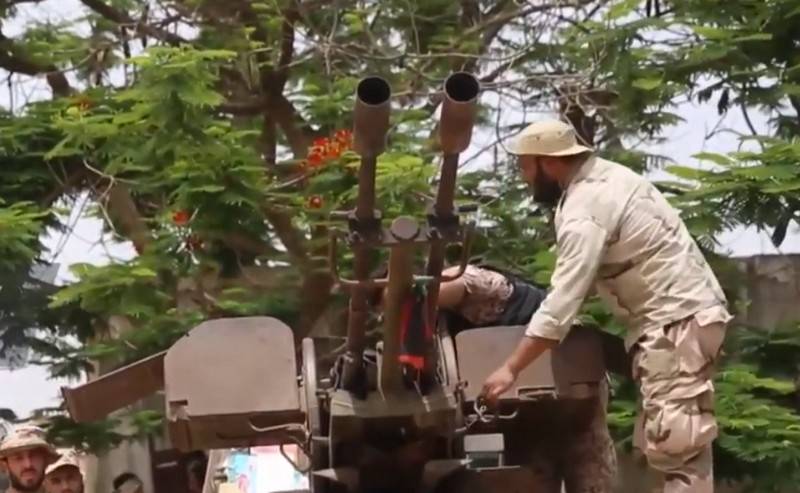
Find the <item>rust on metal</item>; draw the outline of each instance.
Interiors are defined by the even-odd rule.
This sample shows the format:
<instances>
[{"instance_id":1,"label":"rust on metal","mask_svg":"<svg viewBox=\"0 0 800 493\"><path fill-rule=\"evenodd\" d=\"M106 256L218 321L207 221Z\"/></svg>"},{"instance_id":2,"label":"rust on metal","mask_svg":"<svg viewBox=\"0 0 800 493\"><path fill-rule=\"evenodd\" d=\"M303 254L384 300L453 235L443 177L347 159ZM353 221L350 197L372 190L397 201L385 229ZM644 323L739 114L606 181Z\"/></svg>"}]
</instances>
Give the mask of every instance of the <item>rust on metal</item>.
<instances>
[{"instance_id":1,"label":"rust on metal","mask_svg":"<svg viewBox=\"0 0 800 493\"><path fill-rule=\"evenodd\" d=\"M167 352L161 352L108 373L87 383L74 388L63 387L61 391L71 418L77 422L82 423L103 419L110 413L132 404L164 388L164 358Z\"/></svg>"},{"instance_id":2,"label":"rust on metal","mask_svg":"<svg viewBox=\"0 0 800 493\"><path fill-rule=\"evenodd\" d=\"M439 127L439 143L444 154L440 178L432 213L429 217L429 221L438 230L431 241L425 272L430 276L439 277L444 266L445 240L448 230L457 229L460 222L454 206L454 201L459 160L459 154L468 148L471 139L480 88L480 83L473 75L463 72L457 72L448 77L444 84L444 96ZM434 282L429 285L426 303L429 320L435 320L438 306L439 282ZM430 366L424 370L429 375L435 370ZM432 362L434 354L432 350L428 360Z\"/></svg>"},{"instance_id":3,"label":"rust on metal","mask_svg":"<svg viewBox=\"0 0 800 493\"><path fill-rule=\"evenodd\" d=\"M359 82L357 87L353 129L354 149L361 157L358 180L358 193L351 223L351 243L354 253L354 275L357 281L365 281L370 275L370 242L381 235L380 219L375 210L375 179L377 156L384 151L389 124L391 89L387 81L378 77L367 77ZM367 287L357 286L351 289L348 313L347 344L342 374L342 386L363 394L365 376L362 359L365 343L365 333L369 312Z\"/></svg>"},{"instance_id":4,"label":"rust on metal","mask_svg":"<svg viewBox=\"0 0 800 493\"><path fill-rule=\"evenodd\" d=\"M470 143L477 108L476 104L480 89L480 83L471 73L457 72L448 77L444 85L444 99L442 105L439 135L442 151L446 154L458 154L467 149Z\"/></svg>"},{"instance_id":5,"label":"rust on metal","mask_svg":"<svg viewBox=\"0 0 800 493\"><path fill-rule=\"evenodd\" d=\"M389 127L391 89L387 81L379 77L367 77L360 81L356 90L356 101L354 112L353 148L355 152L364 157L376 157L384 151L386 143L386 137Z\"/></svg>"}]
</instances>

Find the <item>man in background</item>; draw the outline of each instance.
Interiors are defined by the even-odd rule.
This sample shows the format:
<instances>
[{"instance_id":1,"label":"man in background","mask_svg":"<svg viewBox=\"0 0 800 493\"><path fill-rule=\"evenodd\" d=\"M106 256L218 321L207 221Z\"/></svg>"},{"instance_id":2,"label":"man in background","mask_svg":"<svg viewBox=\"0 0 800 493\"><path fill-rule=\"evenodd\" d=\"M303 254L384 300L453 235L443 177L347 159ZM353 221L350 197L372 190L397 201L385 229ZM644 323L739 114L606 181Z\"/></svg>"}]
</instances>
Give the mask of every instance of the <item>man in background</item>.
<instances>
[{"instance_id":1,"label":"man in background","mask_svg":"<svg viewBox=\"0 0 800 493\"><path fill-rule=\"evenodd\" d=\"M79 464L79 458L77 453L73 450L63 451L59 460L47 467L45 474L44 485L46 493L83 493L84 489L84 479Z\"/></svg>"},{"instance_id":2,"label":"man in background","mask_svg":"<svg viewBox=\"0 0 800 493\"><path fill-rule=\"evenodd\" d=\"M10 486L5 493L41 493L47 467L58 460L59 456L55 450L46 440L45 432L40 428L28 425L20 425L12 430L0 443L0 466L8 476Z\"/></svg>"}]
</instances>

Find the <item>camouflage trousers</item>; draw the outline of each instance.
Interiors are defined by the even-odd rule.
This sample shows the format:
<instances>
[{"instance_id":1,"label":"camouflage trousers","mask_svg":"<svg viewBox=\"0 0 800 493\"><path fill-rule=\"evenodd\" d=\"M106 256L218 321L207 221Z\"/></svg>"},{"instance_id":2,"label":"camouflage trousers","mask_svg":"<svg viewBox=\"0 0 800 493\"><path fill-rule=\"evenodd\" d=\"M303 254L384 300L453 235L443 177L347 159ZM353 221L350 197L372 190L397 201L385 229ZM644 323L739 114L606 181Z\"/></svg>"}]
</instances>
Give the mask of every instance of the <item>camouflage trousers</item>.
<instances>
[{"instance_id":1,"label":"camouflage trousers","mask_svg":"<svg viewBox=\"0 0 800 493\"><path fill-rule=\"evenodd\" d=\"M726 323L714 322L701 326L694 316L661 329L646 332L635 347L633 357L633 375L639 385L642 407L634 435L634 445L644 452L651 467L664 474L664 493L713 493L712 443L719 432L713 410L714 396L713 377L715 366L726 331Z\"/></svg>"},{"instance_id":2,"label":"camouflage trousers","mask_svg":"<svg viewBox=\"0 0 800 493\"><path fill-rule=\"evenodd\" d=\"M617 459L613 441L610 436L606 420L608 393L607 384L603 382L600 396L572 401L559 401L555 406L563 406L560 411L565 419L563 423L556 423L550 434L544 434L541 446L536 448L529 462L533 474L536 493L612 493L617 467Z\"/></svg>"}]
</instances>

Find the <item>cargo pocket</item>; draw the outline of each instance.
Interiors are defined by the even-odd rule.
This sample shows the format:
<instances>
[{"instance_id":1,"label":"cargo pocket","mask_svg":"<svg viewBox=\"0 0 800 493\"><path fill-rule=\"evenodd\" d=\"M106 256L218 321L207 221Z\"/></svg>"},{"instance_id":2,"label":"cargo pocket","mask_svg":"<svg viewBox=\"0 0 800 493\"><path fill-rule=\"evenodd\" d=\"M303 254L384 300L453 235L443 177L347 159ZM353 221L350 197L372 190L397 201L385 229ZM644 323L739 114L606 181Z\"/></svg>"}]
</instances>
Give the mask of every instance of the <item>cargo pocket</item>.
<instances>
[{"instance_id":1,"label":"cargo pocket","mask_svg":"<svg viewBox=\"0 0 800 493\"><path fill-rule=\"evenodd\" d=\"M688 398L669 398L660 402L658 406L651 406L644 411L644 430L645 452L653 467L667 471L680 466L704 450L718 435L717 425L712 412L713 392L708 390L699 395Z\"/></svg>"},{"instance_id":2,"label":"cargo pocket","mask_svg":"<svg viewBox=\"0 0 800 493\"><path fill-rule=\"evenodd\" d=\"M638 382L642 396L645 401L652 400L665 391L669 386L669 382L679 377L681 371L677 352L674 344L663 330L658 330L646 335L639 344L633 360L633 370L634 378Z\"/></svg>"},{"instance_id":3,"label":"cargo pocket","mask_svg":"<svg viewBox=\"0 0 800 493\"><path fill-rule=\"evenodd\" d=\"M708 351L701 342L701 331L706 329L698 326L694 319L695 318L691 318L665 329L665 336L673 346L675 356L678 361L678 366L680 371L685 374L699 374L713 361L714 357L708 353Z\"/></svg>"}]
</instances>

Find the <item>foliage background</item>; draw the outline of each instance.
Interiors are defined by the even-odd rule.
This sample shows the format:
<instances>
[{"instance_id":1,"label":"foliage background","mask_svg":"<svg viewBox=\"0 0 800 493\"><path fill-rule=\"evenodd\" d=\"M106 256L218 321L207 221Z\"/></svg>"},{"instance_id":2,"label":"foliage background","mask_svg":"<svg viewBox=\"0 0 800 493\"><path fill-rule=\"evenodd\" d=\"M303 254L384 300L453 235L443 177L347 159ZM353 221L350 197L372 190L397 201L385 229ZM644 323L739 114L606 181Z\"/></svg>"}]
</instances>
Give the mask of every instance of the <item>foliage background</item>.
<instances>
[{"instance_id":1,"label":"foliage background","mask_svg":"<svg viewBox=\"0 0 800 493\"><path fill-rule=\"evenodd\" d=\"M779 246L799 215L800 45L799 0L734 1L580 0L571 1L441 0L330 1L326 0L203 1L81 0L77 18L62 22L27 22L18 35L7 35L7 22L0 29L0 63L13 87L34 78L47 83L48 97L12 102L0 118L0 279L4 345L31 345L54 375L92 374L165 348L201 319L265 313L286 320L300 338L309 333L342 333L345 299L335 287L324 262L330 211L352 206L357 161L347 137L354 85L362 74L378 74L390 80L395 92L391 146L379 163L380 202L387 217L417 212L430 193L438 162L434 135L440 82L455 69L476 72L484 85L480 126L487 147L461 175L460 200L480 202L481 235L475 253L546 283L553 261L547 212L532 207L503 150L502 140L541 113L560 113L607 156L641 171L667 167L676 180L659 184L675 201L700 244L710 251L718 234L740 224L766 229ZM738 327L729 341L728 359L718 378L719 418L725 429L717 445L717 470L724 479L745 479L758 492L800 481L800 424L796 412L797 326L769 334ZM728 155L702 154L709 166L699 171L641 151L641 142L658 143L679 118L674 109L684 101L715 101L720 115L757 112L768 116L768 133L742 135L743 151ZM101 219L112 241L131 242L138 255L106 266L74 265L77 282L61 289L25 281L32 265L47 258L40 239L49 231L68 231L62 213L87 199L91 205L83 214ZM108 422L79 427L62 417L53 421L54 437L100 450L126 439ZM634 406L631 386L621 383L611 416L622 447L627 446ZM0 2L0 14L8 22L23 9L46 8L44 1L8 0ZM160 421L157 413L140 412L131 416L139 434L152 432ZM596 303L585 313L612 330L619 330ZM726 286L735 285L725 258L713 258ZM34 326L43 330L33 337L22 329Z\"/></svg>"}]
</instances>

